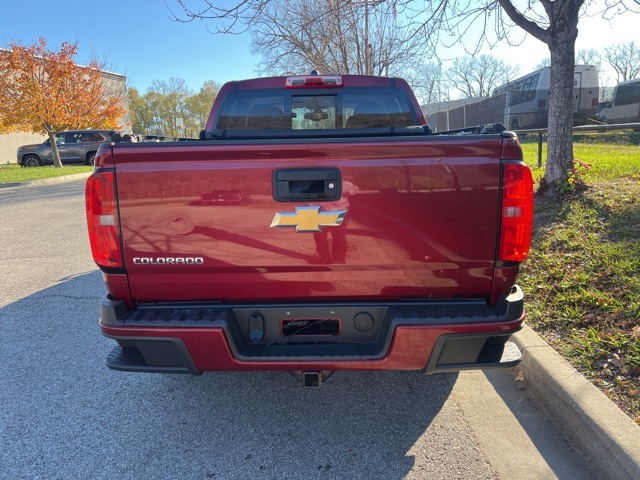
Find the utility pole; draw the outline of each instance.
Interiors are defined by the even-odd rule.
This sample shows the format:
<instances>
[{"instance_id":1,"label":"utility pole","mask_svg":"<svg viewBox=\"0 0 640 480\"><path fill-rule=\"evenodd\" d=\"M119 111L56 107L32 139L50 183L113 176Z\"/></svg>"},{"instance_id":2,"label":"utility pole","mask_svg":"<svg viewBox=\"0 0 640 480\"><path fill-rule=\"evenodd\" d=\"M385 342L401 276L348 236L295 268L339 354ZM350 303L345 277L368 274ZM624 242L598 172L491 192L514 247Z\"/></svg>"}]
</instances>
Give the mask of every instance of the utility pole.
<instances>
[{"instance_id":1,"label":"utility pole","mask_svg":"<svg viewBox=\"0 0 640 480\"><path fill-rule=\"evenodd\" d=\"M364 0L365 4L365 75L371 75L372 73L370 66L371 65L370 58L369 30L369 4L368 0Z\"/></svg>"},{"instance_id":2,"label":"utility pole","mask_svg":"<svg viewBox=\"0 0 640 480\"><path fill-rule=\"evenodd\" d=\"M370 41L370 33L369 18L370 4L374 8L387 0L361 0L356 3L364 3L364 18L365 22L364 41L365 46L364 59L365 67L363 72L367 75L374 75L373 46Z\"/></svg>"}]
</instances>

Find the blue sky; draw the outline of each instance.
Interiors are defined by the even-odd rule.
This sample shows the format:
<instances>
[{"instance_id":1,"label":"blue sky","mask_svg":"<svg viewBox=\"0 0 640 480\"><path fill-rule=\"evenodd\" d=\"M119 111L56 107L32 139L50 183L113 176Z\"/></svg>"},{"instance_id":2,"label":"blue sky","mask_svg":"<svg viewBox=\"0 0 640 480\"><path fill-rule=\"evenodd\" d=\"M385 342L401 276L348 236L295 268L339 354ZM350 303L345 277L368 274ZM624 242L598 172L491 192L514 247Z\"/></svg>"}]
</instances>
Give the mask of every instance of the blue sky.
<instances>
[{"instance_id":1,"label":"blue sky","mask_svg":"<svg viewBox=\"0 0 640 480\"><path fill-rule=\"evenodd\" d=\"M171 76L185 79L190 88L196 90L207 80L212 79L223 83L230 80L254 77L257 59L250 55L250 35L232 36L213 35L206 30L206 23L200 21L184 24L170 20L170 13L163 0L111 0L103 2L64 0L49 1L35 0L0 0L0 46L5 47L12 41L31 45L41 36L47 40L48 47L58 50L63 41L79 42L78 63L88 63L93 50L100 59L106 54L108 70L127 75L130 85L144 92L153 80L168 80Z\"/></svg>"},{"instance_id":2,"label":"blue sky","mask_svg":"<svg viewBox=\"0 0 640 480\"><path fill-rule=\"evenodd\" d=\"M206 22L179 23L172 20L164 0L110 0L106 2L96 2L73 0L0 0L0 48L14 41L25 44L32 44L41 36L45 38L50 48L58 50L62 41L79 42L78 63L88 63L93 51L99 59L106 55L109 70L126 75L130 85L144 93L153 80L167 80L171 77L184 78L191 89L198 90L205 80L215 80L221 83L231 80L255 77L258 58L250 54L250 35L213 35L208 31ZM637 38L637 25L640 15L627 14L620 17L611 25L599 19L584 19L580 21L577 49L601 49L612 43L626 43ZM501 47L487 52L511 64L519 64L521 74L527 73L549 54L546 46L530 37L519 47ZM463 56L465 51L447 51L447 56ZM167 4L175 6L177 12L181 11L174 0L166 0Z\"/></svg>"}]
</instances>

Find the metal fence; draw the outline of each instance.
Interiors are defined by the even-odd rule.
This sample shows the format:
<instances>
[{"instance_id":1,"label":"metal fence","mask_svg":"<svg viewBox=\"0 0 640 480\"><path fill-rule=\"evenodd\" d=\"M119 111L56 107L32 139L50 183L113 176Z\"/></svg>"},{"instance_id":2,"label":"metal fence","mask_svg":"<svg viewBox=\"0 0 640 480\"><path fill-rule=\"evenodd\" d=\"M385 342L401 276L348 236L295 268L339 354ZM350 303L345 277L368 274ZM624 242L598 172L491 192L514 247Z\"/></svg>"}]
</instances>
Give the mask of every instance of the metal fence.
<instances>
[{"instance_id":1,"label":"metal fence","mask_svg":"<svg viewBox=\"0 0 640 480\"><path fill-rule=\"evenodd\" d=\"M471 126L495 123L503 123L506 104L506 95L498 95L500 96L491 97L472 103L451 109L444 109L430 115L429 124L436 132L465 128Z\"/></svg>"},{"instance_id":2,"label":"metal fence","mask_svg":"<svg viewBox=\"0 0 640 480\"><path fill-rule=\"evenodd\" d=\"M546 128L548 124L549 90L536 90L535 91L496 95L482 99L469 101L464 104L449 108L449 104L445 102L438 104L436 108L428 106L424 109L427 115L430 126L437 132L467 128L479 125L495 123L501 123L514 130L537 128ZM597 115L612 98L614 87L600 87L597 92L590 89L583 89L577 90L574 117L574 125L600 124ZM640 122L640 118L634 121Z\"/></svg>"},{"instance_id":3,"label":"metal fence","mask_svg":"<svg viewBox=\"0 0 640 480\"><path fill-rule=\"evenodd\" d=\"M584 132L589 133L589 132L602 133L610 131L626 131L630 130L635 131L640 131L640 123L629 123L625 124L605 125L590 125L578 126L573 128L573 135ZM543 134L544 136L548 131L547 127L542 129L517 130L516 133L520 135L531 134L537 134L538 152L538 168L542 167Z\"/></svg>"}]
</instances>

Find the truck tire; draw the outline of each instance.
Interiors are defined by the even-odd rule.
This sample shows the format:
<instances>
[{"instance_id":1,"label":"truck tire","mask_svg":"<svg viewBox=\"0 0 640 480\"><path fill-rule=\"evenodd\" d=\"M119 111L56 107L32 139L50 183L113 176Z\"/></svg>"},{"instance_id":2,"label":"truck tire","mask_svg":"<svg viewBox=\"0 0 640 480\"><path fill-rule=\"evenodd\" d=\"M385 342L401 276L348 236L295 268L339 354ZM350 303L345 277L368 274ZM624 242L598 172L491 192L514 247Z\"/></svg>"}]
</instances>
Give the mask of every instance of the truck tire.
<instances>
[{"instance_id":1,"label":"truck tire","mask_svg":"<svg viewBox=\"0 0 640 480\"><path fill-rule=\"evenodd\" d=\"M37 155L25 155L27 156L23 157L22 163L22 167L35 167L42 166L42 162L41 161Z\"/></svg>"},{"instance_id":2,"label":"truck tire","mask_svg":"<svg viewBox=\"0 0 640 480\"><path fill-rule=\"evenodd\" d=\"M86 164L89 165L93 166L95 162L95 160L96 152L89 152L86 157Z\"/></svg>"}]
</instances>

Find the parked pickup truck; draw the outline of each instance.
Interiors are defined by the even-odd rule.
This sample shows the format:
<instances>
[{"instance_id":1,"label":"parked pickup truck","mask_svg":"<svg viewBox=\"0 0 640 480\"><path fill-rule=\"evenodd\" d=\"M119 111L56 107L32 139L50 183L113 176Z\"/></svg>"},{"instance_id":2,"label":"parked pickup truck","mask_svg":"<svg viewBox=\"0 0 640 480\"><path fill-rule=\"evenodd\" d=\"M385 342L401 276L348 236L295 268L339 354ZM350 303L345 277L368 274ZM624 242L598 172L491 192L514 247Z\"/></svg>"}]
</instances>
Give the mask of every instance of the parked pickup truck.
<instances>
[{"instance_id":1,"label":"parked pickup truck","mask_svg":"<svg viewBox=\"0 0 640 480\"><path fill-rule=\"evenodd\" d=\"M524 325L523 295L515 280L529 249L533 212L532 178L516 136L510 132L479 134L488 129L433 135L408 84L403 79L362 76L314 75L255 79L228 83L220 90L200 139L177 143L116 143L102 145L86 187L88 229L94 260L103 272L108 292L100 306L100 326L104 335L118 342L106 361L110 368L124 371L201 373L207 371L287 370L297 373L306 387L319 386L329 373L340 370L420 370L426 373L516 365L521 354L508 337Z\"/></svg>"}]
</instances>

